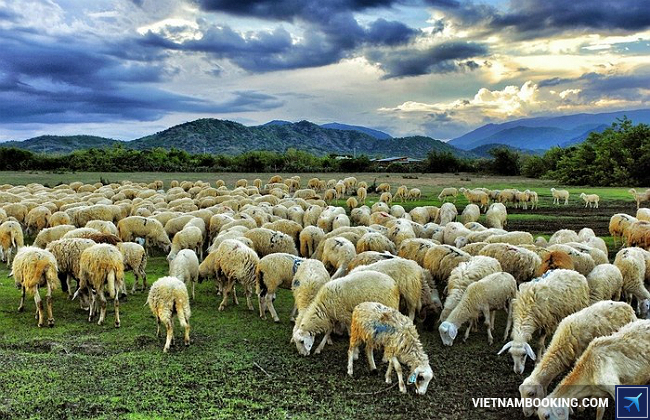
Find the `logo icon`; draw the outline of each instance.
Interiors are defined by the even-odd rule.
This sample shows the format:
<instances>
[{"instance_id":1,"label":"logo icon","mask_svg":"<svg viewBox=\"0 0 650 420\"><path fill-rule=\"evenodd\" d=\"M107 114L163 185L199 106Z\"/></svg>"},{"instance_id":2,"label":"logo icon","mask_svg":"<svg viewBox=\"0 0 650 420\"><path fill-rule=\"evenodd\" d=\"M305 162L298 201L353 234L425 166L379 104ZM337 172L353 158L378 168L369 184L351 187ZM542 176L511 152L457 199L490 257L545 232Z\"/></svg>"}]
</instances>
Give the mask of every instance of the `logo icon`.
<instances>
[{"instance_id":1,"label":"logo icon","mask_svg":"<svg viewBox=\"0 0 650 420\"><path fill-rule=\"evenodd\" d=\"M650 386L616 386L616 419L641 420L650 420L649 405Z\"/></svg>"}]
</instances>

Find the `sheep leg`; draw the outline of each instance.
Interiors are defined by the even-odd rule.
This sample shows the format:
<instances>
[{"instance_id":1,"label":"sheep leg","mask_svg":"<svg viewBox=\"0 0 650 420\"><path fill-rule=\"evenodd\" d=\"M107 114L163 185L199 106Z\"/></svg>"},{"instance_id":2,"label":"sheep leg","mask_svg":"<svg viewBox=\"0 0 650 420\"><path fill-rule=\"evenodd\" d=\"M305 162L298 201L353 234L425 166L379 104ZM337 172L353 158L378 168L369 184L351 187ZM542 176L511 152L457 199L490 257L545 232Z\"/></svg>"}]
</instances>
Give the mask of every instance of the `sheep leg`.
<instances>
[{"instance_id":1,"label":"sheep leg","mask_svg":"<svg viewBox=\"0 0 650 420\"><path fill-rule=\"evenodd\" d=\"M41 327L45 325L44 317L43 302L40 296L38 288L37 287L34 293L34 299L36 306L36 316L38 320L38 327Z\"/></svg>"},{"instance_id":2,"label":"sheep leg","mask_svg":"<svg viewBox=\"0 0 650 420\"><path fill-rule=\"evenodd\" d=\"M114 299L115 322L114 324L115 328L119 328L120 327L119 308L119 293L116 293L116 295Z\"/></svg>"},{"instance_id":3,"label":"sheep leg","mask_svg":"<svg viewBox=\"0 0 650 420\"><path fill-rule=\"evenodd\" d=\"M385 381L387 384L391 384L392 381L391 376L392 370L393 368L392 363L392 359L389 359L388 364L389 362L388 367L385 376Z\"/></svg>"},{"instance_id":4,"label":"sheep leg","mask_svg":"<svg viewBox=\"0 0 650 420\"><path fill-rule=\"evenodd\" d=\"M196 282L194 281L192 281L192 300L195 300L195 288Z\"/></svg>"},{"instance_id":5,"label":"sheep leg","mask_svg":"<svg viewBox=\"0 0 650 420\"><path fill-rule=\"evenodd\" d=\"M49 328L54 326L53 307L52 294L52 289L51 284L47 283L47 291L46 300L47 306L48 320L48 324Z\"/></svg>"},{"instance_id":6,"label":"sheep leg","mask_svg":"<svg viewBox=\"0 0 650 420\"><path fill-rule=\"evenodd\" d=\"M261 319L266 319L265 315L266 309L266 302L267 294L263 297L258 295L258 304L260 316Z\"/></svg>"},{"instance_id":7,"label":"sheep leg","mask_svg":"<svg viewBox=\"0 0 650 420\"><path fill-rule=\"evenodd\" d=\"M244 287L245 297L246 295L247 306L250 311L254 311L254 308L252 304L252 289L251 291L249 287ZM270 302L271 306L272 308L272 302Z\"/></svg>"},{"instance_id":8,"label":"sheep leg","mask_svg":"<svg viewBox=\"0 0 650 420\"><path fill-rule=\"evenodd\" d=\"M508 338L508 334L512 325L512 301L508 302L507 314L508 312L507 318L507 322L505 331L504 336L504 343Z\"/></svg>"},{"instance_id":9,"label":"sheep leg","mask_svg":"<svg viewBox=\"0 0 650 420\"><path fill-rule=\"evenodd\" d=\"M269 312L270 312L275 322L279 322L280 320L274 307L273 302L273 298L271 295L267 295L267 300Z\"/></svg>"},{"instance_id":10,"label":"sheep leg","mask_svg":"<svg viewBox=\"0 0 650 420\"><path fill-rule=\"evenodd\" d=\"M156 337L158 338L160 334L160 319L158 315L156 315L156 326L157 328L156 333Z\"/></svg>"},{"instance_id":11,"label":"sheep leg","mask_svg":"<svg viewBox=\"0 0 650 420\"><path fill-rule=\"evenodd\" d=\"M71 277L72 277L69 273L66 278L66 282L68 293L68 299L71 300L73 296L73 291L71 285Z\"/></svg>"},{"instance_id":12,"label":"sheep leg","mask_svg":"<svg viewBox=\"0 0 650 420\"><path fill-rule=\"evenodd\" d=\"M190 344L190 328L189 319L187 319L184 312L180 312L178 315L179 319L179 322L182 328L184 328L184 342L185 346L189 346Z\"/></svg>"},{"instance_id":13,"label":"sheep leg","mask_svg":"<svg viewBox=\"0 0 650 420\"><path fill-rule=\"evenodd\" d=\"M358 348L358 343L352 343L351 341L348 351L348 357L347 374L352 377L353 375L353 365L355 357L354 357L356 352Z\"/></svg>"},{"instance_id":14,"label":"sheep leg","mask_svg":"<svg viewBox=\"0 0 650 420\"><path fill-rule=\"evenodd\" d=\"M163 352L167 353L169 349L172 342L173 336L173 326L172 319L168 319L165 323L166 331L166 340Z\"/></svg>"},{"instance_id":15,"label":"sheep leg","mask_svg":"<svg viewBox=\"0 0 650 420\"><path fill-rule=\"evenodd\" d=\"M98 322L98 325L102 325L104 321L106 315L106 311L107 301L102 288L100 288L97 292L97 296L99 297L100 305L100 314Z\"/></svg>"},{"instance_id":16,"label":"sheep leg","mask_svg":"<svg viewBox=\"0 0 650 420\"><path fill-rule=\"evenodd\" d=\"M367 360L371 371L373 371L377 370L377 369L374 358L374 349L372 344L368 343L366 343L366 348L365 346Z\"/></svg>"},{"instance_id":17,"label":"sheep leg","mask_svg":"<svg viewBox=\"0 0 650 420\"><path fill-rule=\"evenodd\" d=\"M228 294L230 293L231 289L233 289L234 285L232 282L228 281L228 282L223 289L223 298L218 309L219 311L223 311L226 308L227 304Z\"/></svg>"},{"instance_id":18,"label":"sheep leg","mask_svg":"<svg viewBox=\"0 0 650 420\"><path fill-rule=\"evenodd\" d=\"M96 298L95 294L91 292L93 294L90 296L89 309L89 314L88 321L91 322L93 317L96 304Z\"/></svg>"},{"instance_id":19,"label":"sheep leg","mask_svg":"<svg viewBox=\"0 0 650 420\"><path fill-rule=\"evenodd\" d=\"M320 354L327 342L331 333L331 331L328 331L323 338L321 342L314 352L314 354Z\"/></svg>"},{"instance_id":20,"label":"sheep leg","mask_svg":"<svg viewBox=\"0 0 650 420\"><path fill-rule=\"evenodd\" d=\"M18 308L18 312L23 312L24 310L24 304L26 292L26 290L24 286L21 286L21 298L20 303Z\"/></svg>"},{"instance_id":21,"label":"sheep leg","mask_svg":"<svg viewBox=\"0 0 650 420\"><path fill-rule=\"evenodd\" d=\"M233 297L232 295L233 302L236 306L237 305L239 304L236 293L236 286L234 282L233 281L232 289Z\"/></svg>"},{"instance_id":22,"label":"sheep leg","mask_svg":"<svg viewBox=\"0 0 650 420\"><path fill-rule=\"evenodd\" d=\"M404 383L401 366L397 358L393 356L391 360L392 360L392 364L397 374L399 385L400 392L405 393L406 393L406 387Z\"/></svg>"},{"instance_id":23,"label":"sheep leg","mask_svg":"<svg viewBox=\"0 0 650 420\"><path fill-rule=\"evenodd\" d=\"M468 338L470 334L472 327L474 320L470 321L466 330L465 333L463 341L465 342Z\"/></svg>"},{"instance_id":24,"label":"sheep leg","mask_svg":"<svg viewBox=\"0 0 650 420\"><path fill-rule=\"evenodd\" d=\"M131 291L131 292L133 295L136 291L136 287L138 283L138 277L139 277L134 271L134 278L135 276L134 282Z\"/></svg>"},{"instance_id":25,"label":"sheep leg","mask_svg":"<svg viewBox=\"0 0 650 420\"><path fill-rule=\"evenodd\" d=\"M295 321L295 317L297 313L297 308L294 303L294 305L292 311L290 315L290 319L291 321Z\"/></svg>"},{"instance_id":26,"label":"sheep leg","mask_svg":"<svg viewBox=\"0 0 650 420\"><path fill-rule=\"evenodd\" d=\"M484 323L487 327L488 342L490 346L491 345L493 344L492 328L494 315L497 311L492 311L492 314L489 307L485 306L482 310L485 319Z\"/></svg>"}]
</instances>

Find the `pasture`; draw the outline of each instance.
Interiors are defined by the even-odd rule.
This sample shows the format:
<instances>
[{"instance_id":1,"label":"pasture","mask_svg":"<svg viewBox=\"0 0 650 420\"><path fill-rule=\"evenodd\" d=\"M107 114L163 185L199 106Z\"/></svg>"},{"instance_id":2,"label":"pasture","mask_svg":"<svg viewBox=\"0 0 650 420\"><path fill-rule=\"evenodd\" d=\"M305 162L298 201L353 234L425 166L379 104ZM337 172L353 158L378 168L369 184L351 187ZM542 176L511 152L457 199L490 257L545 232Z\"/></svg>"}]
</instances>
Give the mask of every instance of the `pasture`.
<instances>
[{"instance_id":1,"label":"pasture","mask_svg":"<svg viewBox=\"0 0 650 420\"><path fill-rule=\"evenodd\" d=\"M503 343L504 313L498 313L494 344L488 346L483 326L464 343L459 338L453 347L443 347L435 325L417 327L435 375L425 396L416 396L411 387L406 395L399 394L394 378L392 388L383 382L386 364L378 361L378 372L370 373L363 353L355 364L354 379L346 376L347 338L334 336L334 343L317 356L301 357L290 342L292 326L289 317L293 301L289 290L280 290L275 305L282 322L260 319L257 311L248 311L243 301L220 312L216 310L222 297L216 295L213 282L199 284L192 306L190 347L183 347L181 331L175 322L175 341L169 354L162 353L164 337L156 338L155 321L145 304L146 292L131 294L120 305L122 327L114 329L112 305L108 304L107 322L102 326L88 322L86 312L59 290L54 293L55 328L37 328L33 315L34 301L28 298L25 312L17 313L20 294L3 263L0 272L0 418L124 418L128 419L225 418L346 418L515 419L524 418L519 408L473 408L472 397L518 397L517 387L533 367L529 362L523 377L514 373L509 355L496 356ZM354 174L363 181L389 182L395 190L401 184L422 189L423 199L402 204L408 210L417 205L441 205L436 196L445 186L531 189L539 192L540 208L535 210L509 209L508 230L525 230L537 235L548 235L559 229L590 227L607 241L611 257L615 252L606 228L611 215L620 211L633 215L637 207L625 188L568 188L572 195L570 205L553 207L549 188L556 186L553 181L465 175L408 174L418 179L407 179L401 174L369 174ZM111 182L164 180L166 188L170 180L224 180L230 188L237 179L270 178L270 174L79 173L71 174L0 172L0 184L44 183L52 187L66 181L98 182L100 177ZM155 254L148 262L148 284L167 274L167 263L163 254ZM600 209L586 209L578 196L580 192L595 193L601 196ZM340 179L349 174L300 174L304 182L312 176ZM595 410L589 409L570 418L583 420L595 418ZM456 203L460 213L467 201L460 195ZM613 400L604 418L614 419ZM128 290L133 282L132 272L127 274ZM372 194L368 203L378 200Z\"/></svg>"}]
</instances>

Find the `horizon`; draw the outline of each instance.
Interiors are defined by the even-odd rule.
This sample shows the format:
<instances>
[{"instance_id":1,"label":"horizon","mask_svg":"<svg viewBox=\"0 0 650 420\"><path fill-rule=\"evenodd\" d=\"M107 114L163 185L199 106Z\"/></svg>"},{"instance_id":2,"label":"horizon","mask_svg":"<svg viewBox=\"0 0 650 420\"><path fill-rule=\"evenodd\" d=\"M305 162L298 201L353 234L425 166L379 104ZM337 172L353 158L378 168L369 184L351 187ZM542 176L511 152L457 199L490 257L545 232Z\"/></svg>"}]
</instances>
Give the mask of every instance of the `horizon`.
<instances>
[{"instance_id":1,"label":"horizon","mask_svg":"<svg viewBox=\"0 0 650 420\"><path fill-rule=\"evenodd\" d=\"M522 2L446 0L339 0L302 2L261 0L235 2L223 0L101 0L91 3L73 0L47 2L11 0L0 4L0 99L0 142L24 140L42 135L86 135L131 140L201 118L230 120L252 127L276 120L309 121L319 125L334 122L371 128L398 137L421 135L447 141L487 124L529 118L642 109L648 107L650 70L650 3L624 0L615 3L578 0L572 2L527 0Z\"/></svg>"}]
</instances>

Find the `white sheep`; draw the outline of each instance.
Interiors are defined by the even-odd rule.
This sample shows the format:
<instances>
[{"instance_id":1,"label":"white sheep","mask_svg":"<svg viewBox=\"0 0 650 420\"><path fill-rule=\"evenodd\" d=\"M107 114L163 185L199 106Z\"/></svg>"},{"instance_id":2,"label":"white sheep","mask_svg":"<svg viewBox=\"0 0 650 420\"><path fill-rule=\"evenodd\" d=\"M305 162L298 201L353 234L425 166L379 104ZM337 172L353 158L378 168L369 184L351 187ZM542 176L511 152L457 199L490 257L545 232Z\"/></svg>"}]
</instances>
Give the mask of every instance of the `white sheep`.
<instances>
[{"instance_id":1,"label":"white sheep","mask_svg":"<svg viewBox=\"0 0 650 420\"><path fill-rule=\"evenodd\" d=\"M80 262L81 254L85 249L97 244L90 239L76 238L69 238L67 239L62 239L50 242L47 246L46 249L53 254L57 261L57 266L58 272L61 276L65 275L66 281L61 285L65 286L64 291L67 291L70 300L77 288L72 288L71 279L76 279L78 286L80 277ZM84 300L81 304L82 308L88 308L89 302Z\"/></svg>"},{"instance_id":2,"label":"white sheep","mask_svg":"<svg viewBox=\"0 0 650 420\"><path fill-rule=\"evenodd\" d=\"M367 251L388 252L392 254L396 254L396 249L395 245L392 241L382 234L378 232L368 232L362 236L359 240L356 245L356 250L357 254Z\"/></svg>"},{"instance_id":3,"label":"white sheep","mask_svg":"<svg viewBox=\"0 0 650 420\"><path fill-rule=\"evenodd\" d=\"M566 229L562 229L557 231L549 238L548 243L549 245L562 244L569 242L580 242L578 234L573 230Z\"/></svg>"},{"instance_id":4,"label":"white sheep","mask_svg":"<svg viewBox=\"0 0 650 420\"><path fill-rule=\"evenodd\" d=\"M507 210L505 205L501 203L492 203L489 207L486 213L486 227L491 228L503 229L507 222Z\"/></svg>"},{"instance_id":5,"label":"white sheep","mask_svg":"<svg viewBox=\"0 0 650 420\"><path fill-rule=\"evenodd\" d=\"M550 190L552 194L554 204L558 205L560 204L560 200L564 200L564 205L568 205L569 196L569 192L567 191L568 190L551 188Z\"/></svg>"},{"instance_id":6,"label":"white sheep","mask_svg":"<svg viewBox=\"0 0 650 420\"><path fill-rule=\"evenodd\" d=\"M492 332L494 325L496 310L504 308L509 315L511 301L517 292L517 282L510 274L503 272L498 272L489 275L476 282L469 284L458 304L439 327L439 332L444 345L452 346L458 331L464 323L470 321L470 326L466 329L465 340L467 339L471 330L471 322L483 314L487 328L488 344L493 345ZM509 328L507 324L506 335Z\"/></svg>"},{"instance_id":7,"label":"white sheep","mask_svg":"<svg viewBox=\"0 0 650 420\"><path fill-rule=\"evenodd\" d=\"M458 214L457 210L454 204L450 203L444 203L441 207L437 217L436 222L441 226L443 226L450 222L454 221Z\"/></svg>"},{"instance_id":8,"label":"white sheep","mask_svg":"<svg viewBox=\"0 0 650 420\"><path fill-rule=\"evenodd\" d=\"M636 317L632 308L625 303L606 300L594 304L566 317L560 322L547 350L537 364L532 372L520 385L519 390L522 400L530 399L543 398L547 395L547 388L554 379L573 365L594 338L610 335L626 324L636 321ZM531 416L534 412L534 407L524 405L523 411L525 416Z\"/></svg>"},{"instance_id":9,"label":"white sheep","mask_svg":"<svg viewBox=\"0 0 650 420\"><path fill-rule=\"evenodd\" d=\"M324 337L314 353L319 354L325 345L336 324L342 324L349 332L353 310L359 303L368 302L377 302L398 310L399 300L399 289L395 281L390 277L384 274L372 271L362 271L326 283L321 287L313 301L304 311L300 321L294 327L292 339L301 355L308 356L314 343L316 335L323 333Z\"/></svg>"},{"instance_id":10,"label":"white sheep","mask_svg":"<svg viewBox=\"0 0 650 420\"><path fill-rule=\"evenodd\" d=\"M504 243L517 246L522 245L532 245L534 241L533 236L529 232L519 231L512 231L505 233L492 235L485 239L485 242L490 243Z\"/></svg>"},{"instance_id":11,"label":"white sheep","mask_svg":"<svg viewBox=\"0 0 650 420\"><path fill-rule=\"evenodd\" d=\"M256 291L259 301L259 314L262 319L266 318L265 314L267 306L275 322L279 322L280 320L274 307L273 302L278 288L291 289L293 278L304 259L291 254L283 253L273 253L265 256L259 260L256 269Z\"/></svg>"},{"instance_id":12,"label":"white sheep","mask_svg":"<svg viewBox=\"0 0 650 420\"><path fill-rule=\"evenodd\" d=\"M121 241L128 242L134 241L137 236L145 239L147 247L154 246L161 248L167 254L171 247L171 242L164 229L163 225L155 219L136 216L131 216L123 219L118 222L118 230Z\"/></svg>"},{"instance_id":13,"label":"white sheep","mask_svg":"<svg viewBox=\"0 0 650 420\"><path fill-rule=\"evenodd\" d=\"M299 324L302 315L304 311L311 303L314 299L318 291L324 284L330 281L330 276L324 266L320 261L313 259L305 259L298 267L293 277L291 287L294 299L294 309L292 312L292 321L297 311L297 315L295 318L296 324Z\"/></svg>"},{"instance_id":14,"label":"white sheep","mask_svg":"<svg viewBox=\"0 0 650 420\"><path fill-rule=\"evenodd\" d=\"M325 232L319 227L310 225L303 228L299 235L300 255L306 258L310 258L314 253L317 247L319 242L324 238Z\"/></svg>"},{"instance_id":15,"label":"white sheep","mask_svg":"<svg viewBox=\"0 0 650 420\"><path fill-rule=\"evenodd\" d=\"M397 375L400 392L407 393L402 374L401 362L409 367L408 383L415 385L417 394L424 395L433 376L428 357L423 348L416 329L411 320L394 309L377 302L364 302L356 306L352 314L347 371L348 375L353 376L353 366L354 360L358 355L360 345L364 343L369 366L371 370L377 370L374 359L374 348L384 348L384 360L390 361L385 375L386 383L391 383L391 375L393 368Z\"/></svg>"},{"instance_id":16,"label":"white sheep","mask_svg":"<svg viewBox=\"0 0 650 420\"><path fill-rule=\"evenodd\" d=\"M480 217L480 208L475 204L468 204L464 209L461 215L461 220L463 224L469 223L478 221Z\"/></svg>"},{"instance_id":17,"label":"white sheep","mask_svg":"<svg viewBox=\"0 0 650 420\"><path fill-rule=\"evenodd\" d=\"M170 263L169 270L169 275L182 281L188 287L191 283L192 297L193 301L195 298L195 286L198 281L199 275L199 261L195 251L188 249L184 249L179 251Z\"/></svg>"},{"instance_id":18,"label":"white sheep","mask_svg":"<svg viewBox=\"0 0 650 420\"><path fill-rule=\"evenodd\" d=\"M450 187L446 187L448 188L444 188L438 196L438 200L442 202L447 201L445 200L449 197L453 197L454 204L455 202L457 197L458 191L456 188Z\"/></svg>"},{"instance_id":19,"label":"white sheep","mask_svg":"<svg viewBox=\"0 0 650 420\"><path fill-rule=\"evenodd\" d=\"M552 333L563 318L588 306L589 302L589 289L585 276L571 270L556 269L548 272L543 276L528 283L521 284L512 307L512 328L511 341L505 344L498 354L508 350L512 357L514 364L514 371L519 374L523 373L527 356L535 361L536 357L529 343L536 330L543 330L539 340L538 358L543 354L545 345L546 335Z\"/></svg>"},{"instance_id":20,"label":"white sheep","mask_svg":"<svg viewBox=\"0 0 650 420\"><path fill-rule=\"evenodd\" d=\"M625 248L618 252L615 258L614 265L619 268L623 278L623 284L622 289L627 299L628 303L631 303L633 297L637 299L637 303L641 317L645 318L648 314L650 302L650 293L644 284L649 270L648 263L650 260L650 253L642 248L634 248Z\"/></svg>"},{"instance_id":21,"label":"white sheep","mask_svg":"<svg viewBox=\"0 0 650 420\"><path fill-rule=\"evenodd\" d=\"M19 249L24 246L24 237L22 228L17 221L9 220L0 224L0 246L8 267L11 267L14 257Z\"/></svg>"},{"instance_id":22,"label":"white sheep","mask_svg":"<svg viewBox=\"0 0 650 420\"><path fill-rule=\"evenodd\" d=\"M43 229L39 232L34 241L32 245L44 249L49 243L62 238L66 233L75 229L74 225L59 225L57 226Z\"/></svg>"},{"instance_id":23,"label":"white sheep","mask_svg":"<svg viewBox=\"0 0 650 420\"><path fill-rule=\"evenodd\" d=\"M445 225L443 229L443 243L449 245L455 245L457 237L467 237L473 232L468 229L461 223L457 222L450 222Z\"/></svg>"},{"instance_id":24,"label":"white sheep","mask_svg":"<svg viewBox=\"0 0 650 420\"><path fill-rule=\"evenodd\" d=\"M183 249L190 249L194 251L198 254L201 260L203 257L203 243L204 237L202 231L197 226L185 226L182 230L175 234L172 240L172 245L169 253L167 257L167 261L170 262L174 259L178 252Z\"/></svg>"},{"instance_id":25,"label":"white sheep","mask_svg":"<svg viewBox=\"0 0 650 420\"><path fill-rule=\"evenodd\" d=\"M260 257L278 252L283 252L298 256L298 253L294 240L288 235L282 232L277 231L264 228L255 228L244 233L244 237L250 239L253 243L253 249L257 252Z\"/></svg>"},{"instance_id":26,"label":"white sheep","mask_svg":"<svg viewBox=\"0 0 650 420\"><path fill-rule=\"evenodd\" d=\"M131 293L135 292L138 282L141 281L142 285L141 291L146 290L147 284L147 278L146 269L148 258L145 250L143 246L137 243L131 242L121 242L116 244L117 248L122 254L124 258L124 267L125 271L133 270L134 276L134 281Z\"/></svg>"},{"instance_id":27,"label":"white sheep","mask_svg":"<svg viewBox=\"0 0 650 420\"><path fill-rule=\"evenodd\" d=\"M320 259L328 270L332 274L332 278L335 279L344 275L348 270L348 265L352 259L356 256L356 249L354 244L350 241L343 237L333 237L325 240L323 247L322 255Z\"/></svg>"},{"instance_id":28,"label":"white sheep","mask_svg":"<svg viewBox=\"0 0 650 420\"><path fill-rule=\"evenodd\" d=\"M169 350L173 337L173 316L177 315L181 327L184 328L184 342L187 347L190 343L190 327L189 320L191 313L189 299L186 285L176 277L171 276L169 277L163 277L154 282L148 294L147 303L156 318L157 331L156 336L159 336L161 322L166 328L167 333L166 340L163 350L165 353ZM181 257L180 252L175 259Z\"/></svg>"},{"instance_id":29,"label":"white sheep","mask_svg":"<svg viewBox=\"0 0 650 420\"><path fill-rule=\"evenodd\" d=\"M597 208L599 207L599 203L600 197L596 194L588 194L582 193L581 192L580 197L585 203L585 208L588 207L592 207Z\"/></svg>"},{"instance_id":30,"label":"white sheep","mask_svg":"<svg viewBox=\"0 0 650 420\"><path fill-rule=\"evenodd\" d=\"M435 241L428 239L415 238L402 241L398 249L397 254L398 256L412 260L416 262L422 267L424 264L424 259L426 254L429 249L440 244Z\"/></svg>"},{"instance_id":31,"label":"white sheep","mask_svg":"<svg viewBox=\"0 0 650 420\"><path fill-rule=\"evenodd\" d=\"M595 338L590 344L578 360L572 370L561 382L547 398L552 399L599 397L610 397L615 400L615 389L617 385L630 385L647 384L650 380L650 361L647 356L647 350L650 346L650 320L638 320L624 326L618 331L608 336ZM539 419L560 420L568 419L570 408L565 406L550 408L549 401L542 401L538 413ZM605 407L599 407L597 411L597 419L603 419Z\"/></svg>"},{"instance_id":32,"label":"white sheep","mask_svg":"<svg viewBox=\"0 0 650 420\"><path fill-rule=\"evenodd\" d=\"M446 245L437 245L430 248L425 255L424 259L423 266L430 271L435 281L446 282L453 269L457 267L460 263L470 261L471 255L452 246Z\"/></svg>"},{"instance_id":33,"label":"white sheep","mask_svg":"<svg viewBox=\"0 0 650 420\"><path fill-rule=\"evenodd\" d=\"M537 272L541 262L541 258L534 252L522 247L499 243L489 244L480 250L479 255L492 257L498 260L503 270L513 275L519 283L527 281L533 278Z\"/></svg>"}]
</instances>

